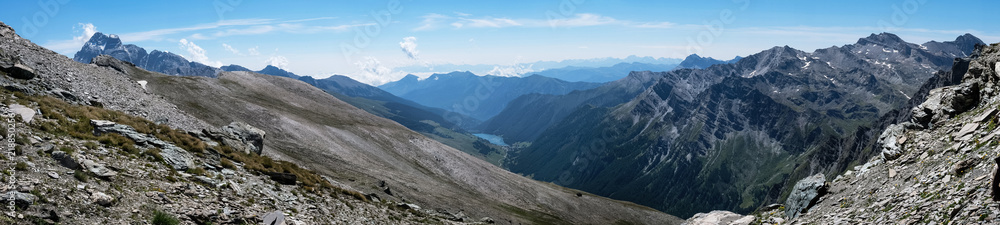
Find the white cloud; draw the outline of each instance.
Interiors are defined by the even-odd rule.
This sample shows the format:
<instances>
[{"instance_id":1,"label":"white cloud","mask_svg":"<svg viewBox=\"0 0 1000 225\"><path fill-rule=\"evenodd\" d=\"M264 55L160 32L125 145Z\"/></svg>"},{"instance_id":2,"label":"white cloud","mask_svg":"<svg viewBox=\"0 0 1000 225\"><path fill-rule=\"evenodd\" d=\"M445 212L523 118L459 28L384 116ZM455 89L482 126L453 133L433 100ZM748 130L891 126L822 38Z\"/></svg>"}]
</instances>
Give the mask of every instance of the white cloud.
<instances>
[{"instance_id":1,"label":"white cloud","mask_svg":"<svg viewBox=\"0 0 1000 225\"><path fill-rule=\"evenodd\" d=\"M417 45L416 41L416 37L410 36L412 37L405 37L402 42L399 43L402 51L411 59L412 59L416 60L419 52L416 49Z\"/></svg>"},{"instance_id":2,"label":"white cloud","mask_svg":"<svg viewBox=\"0 0 1000 225\"><path fill-rule=\"evenodd\" d=\"M204 49L196 45L196 44L185 39L181 39L179 42L180 47L188 52L191 56L191 60L207 65L215 67L221 67L222 63L218 61L210 61L208 58Z\"/></svg>"},{"instance_id":3,"label":"white cloud","mask_svg":"<svg viewBox=\"0 0 1000 225\"><path fill-rule=\"evenodd\" d=\"M360 71L356 78L356 80L369 84L377 86L400 78L404 75L399 72L395 72L391 69L385 66L375 57L367 56L360 61L354 62Z\"/></svg>"},{"instance_id":4,"label":"white cloud","mask_svg":"<svg viewBox=\"0 0 1000 225\"><path fill-rule=\"evenodd\" d=\"M284 70L286 69L289 63L288 59L282 56L273 56L264 62L270 65L271 65Z\"/></svg>"},{"instance_id":5,"label":"white cloud","mask_svg":"<svg viewBox=\"0 0 1000 225\"><path fill-rule=\"evenodd\" d=\"M452 26L458 28L466 27L475 28L480 28L484 27L497 28L517 26L522 26L523 24L517 21L511 19L503 18L485 18L475 19L461 18L461 21L453 23L452 22Z\"/></svg>"},{"instance_id":6,"label":"white cloud","mask_svg":"<svg viewBox=\"0 0 1000 225\"><path fill-rule=\"evenodd\" d=\"M433 13L424 16L420 26L414 29L415 31L424 30L429 30L441 27L444 23L456 29L469 28L494 28L517 27L579 27L609 25L615 25L639 28L668 28L674 25L668 22L649 22L641 23L629 21L618 20L611 17L587 13L575 14L571 17L561 18L554 18L546 20L540 19L518 18L480 17L474 19L470 14L456 13L457 17L447 16Z\"/></svg>"},{"instance_id":7,"label":"white cloud","mask_svg":"<svg viewBox=\"0 0 1000 225\"><path fill-rule=\"evenodd\" d=\"M524 64L517 63L507 66L496 66L489 72L487 74L496 76L509 77L518 77L524 74L535 72L532 68L532 64L525 66Z\"/></svg>"},{"instance_id":8,"label":"white cloud","mask_svg":"<svg viewBox=\"0 0 1000 225\"><path fill-rule=\"evenodd\" d=\"M74 32L79 34L78 36L74 36L71 40L50 41L42 45L45 47L54 51L59 52L64 54L69 53L74 53L80 50L85 43L96 33L98 32L97 28L91 23L78 23L78 25L74 27Z\"/></svg>"},{"instance_id":9,"label":"white cloud","mask_svg":"<svg viewBox=\"0 0 1000 225\"><path fill-rule=\"evenodd\" d=\"M230 52L237 55L243 55L240 51L225 43L222 43L223 48Z\"/></svg>"},{"instance_id":10,"label":"white cloud","mask_svg":"<svg viewBox=\"0 0 1000 225\"><path fill-rule=\"evenodd\" d=\"M256 56L261 54L259 52L258 50L259 46L255 46L254 48L249 48L248 50L248 54L252 56Z\"/></svg>"}]
</instances>

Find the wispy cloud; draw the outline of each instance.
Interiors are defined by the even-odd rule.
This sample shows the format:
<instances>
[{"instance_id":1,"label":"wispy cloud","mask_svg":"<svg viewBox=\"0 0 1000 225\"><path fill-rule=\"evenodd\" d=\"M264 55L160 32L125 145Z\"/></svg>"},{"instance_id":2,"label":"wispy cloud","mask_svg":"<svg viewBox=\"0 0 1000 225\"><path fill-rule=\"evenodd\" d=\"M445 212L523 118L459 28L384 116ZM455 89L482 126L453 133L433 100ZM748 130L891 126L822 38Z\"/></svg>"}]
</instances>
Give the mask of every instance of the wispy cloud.
<instances>
[{"instance_id":1,"label":"wispy cloud","mask_svg":"<svg viewBox=\"0 0 1000 225\"><path fill-rule=\"evenodd\" d=\"M238 55L245 55L240 52L240 51L225 43L222 43L223 48L232 53Z\"/></svg>"},{"instance_id":2,"label":"wispy cloud","mask_svg":"<svg viewBox=\"0 0 1000 225\"><path fill-rule=\"evenodd\" d=\"M422 19L421 25L413 29L415 31L433 30L439 27L441 23L452 18L452 17L447 16L439 14L432 13L422 16L423 20Z\"/></svg>"},{"instance_id":3,"label":"wispy cloud","mask_svg":"<svg viewBox=\"0 0 1000 225\"><path fill-rule=\"evenodd\" d=\"M543 27L580 27L613 25L637 28L673 28L676 24L668 22L657 21L653 22L640 22L621 20L610 17L597 14L585 13L575 14L570 17L562 18L543 19L521 18L491 17L472 17L472 15L456 12L456 16L450 16L432 13L424 16L419 26L413 29L415 31L431 30L449 26L456 29L471 28L495 28L518 27L530 27L534 28Z\"/></svg>"},{"instance_id":4,"label":"wispy cloud","mask_svg":"<svg viewBox=\"0 0 1000 225\"><path fill-rule=\"evenodd\" d=\"M246 26L259 25L271 23L275 20L271 19L241 19L239 20L224 20L212 23L194 25L194 26L174 28L159 29L147 31L128 33L119 35L123 42L135 42L151 40L164 40L166 35L172 35L184 32L188 32L205 30L223 28L221 27L240 26Z\"/></svg>"},{"instance_id":5,"label":"wispy cloud","mask_svg":"<svg viewBox=\"0 0 1000 225\"><path fill-rule=\"evenodd\" d=\"M202 48L194 43L189 41L185 39L181 39L179 42L180 47L188 52L191 56L192 60L203 64L215 67L221 67L222 63L218 61L212 61L208 59L206 51Z\"/></svg>"},{"instance_id":6,"label":"wispy cloud","mask_svg":"<svg viewBox=\"0 0 1000 225\"><path fill-rule=\"evenodd\" d=\"M201 24L186 27L168 28L137 32L127 33L119 35L124 42L131 42L167 40L168 37L181 34L188 34L187 39L203 40L238 35L256 35L276 32L299 33L342 32L349 30L354 27L369 25L370 23L359 24L355 23L349 24L325 24L315 25L316 21L332 20L336 17L319 17L317 18L312 18L292 20L260 19L223 20L217 22Z\"/></svg>"},{"instance_id":7,"label":"wispy cloud","mask_svg":"<svg viewBox=\"0 0 1000 225\"><path fill-rule=\"evenodd\" d=\"M254 46L256 47L250 48L248 50L248 54L252 56L256 56L261 54L260 53L258 50L259 46Z\"/></svg>"}]
</instances>

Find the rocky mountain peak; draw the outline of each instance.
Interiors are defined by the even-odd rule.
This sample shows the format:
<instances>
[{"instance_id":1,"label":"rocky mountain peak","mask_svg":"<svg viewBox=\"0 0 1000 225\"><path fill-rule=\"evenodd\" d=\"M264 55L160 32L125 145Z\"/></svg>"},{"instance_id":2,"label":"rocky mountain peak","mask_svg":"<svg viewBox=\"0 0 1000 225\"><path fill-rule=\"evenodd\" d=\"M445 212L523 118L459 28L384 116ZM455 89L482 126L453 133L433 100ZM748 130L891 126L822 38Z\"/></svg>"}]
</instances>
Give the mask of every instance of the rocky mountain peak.
<instances>
[{"instance_id":1,"label":"rocky mountain peak","mask_svg":"<svg viewBox=\"0 0 1000 225\"><path fill-rule=\"evenodd\" d=\"M231 65L219 67L224 71L253 71L243 66L232 64Z\"/></svg>"},{"instance_id":2,"label":"rocky mountain peak","mask_svg":"<svg viewBox=\"0 0 1000 225\"><path fill-rule=\"evenodd\" d=\"M870 44L877 44L887 46L892 46L900 44L905 42L901 38L894 34L886 32L882 32L884 33L874 34L874 33L867 37L858 40L857 44L861 45Z\"/></svg>"}]
</instances>

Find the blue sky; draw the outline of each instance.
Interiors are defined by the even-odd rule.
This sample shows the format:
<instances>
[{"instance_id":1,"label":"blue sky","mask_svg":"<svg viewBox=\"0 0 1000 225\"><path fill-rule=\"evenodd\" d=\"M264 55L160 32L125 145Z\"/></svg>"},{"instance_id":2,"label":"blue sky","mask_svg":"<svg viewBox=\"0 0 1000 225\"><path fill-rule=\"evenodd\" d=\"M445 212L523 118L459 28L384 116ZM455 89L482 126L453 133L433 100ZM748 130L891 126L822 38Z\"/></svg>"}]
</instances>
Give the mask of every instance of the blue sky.
<instances>
[{"instance_id":1,"label":"blue sky","mask_svg":"<svg viewBox=\"0 0 1000 225\"><path fill-rule=\"evenodd\" d=\"M191 60L215 66L237 64L256 70L270 63L298 74L319 77L342 74L370 84L378 84L398 79L408 73L396 67L447 64L493 64L520 68L534 61L614 57L621 58L629 55L680 58L692 53L723 59L752 54L774 46L786 45L806 51L851 43L872 33L887 31L898 34L906 41L920 44L930 40L947 41L965 33L971 33L990 43L1000 42L1000 26L994 16L1000 1L893 0L889 1L768 1L746 0L706 1L606 1L583 0L543 1L428 1L396 0L368 1L259 1L235 0L115 1L28 0L8 2L0 20L15 28L20 35L57 52L71 57L95 31L118 35L127 43L177 53Z\"/></svg>"}]
</instances>

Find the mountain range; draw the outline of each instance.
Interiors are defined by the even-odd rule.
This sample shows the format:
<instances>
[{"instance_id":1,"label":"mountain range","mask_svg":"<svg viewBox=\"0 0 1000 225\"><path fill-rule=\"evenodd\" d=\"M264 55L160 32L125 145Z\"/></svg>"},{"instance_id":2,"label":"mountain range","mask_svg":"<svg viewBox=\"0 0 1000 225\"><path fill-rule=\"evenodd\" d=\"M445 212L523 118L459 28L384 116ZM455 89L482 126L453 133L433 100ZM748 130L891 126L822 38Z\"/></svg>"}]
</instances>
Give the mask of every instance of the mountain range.
<instances>
[{"instance_id":1,"label":"mountain range","mask_svg":"<svg viewBox=\"0 0 1000 225\"><path fill-rule=\"evenodd\" d=\"M600 85L596 83L570 82L557 79L535 75L526 77L502 77L489 75L478 76L469 72L453 72L446 74L435 74L425 79L410 75L400 80L381 85L380 88L394 95L402 97L427 106L446 109L481 120L489 119L505 107L509 101L522 95L535 93L550 94L564 94L573 91L593 88ZM465 127L473 127L479 124L466 124Z\"/></svg>"},{"instance_id":2,"label":"mountain range","mask_svg":"<svg viewBox=\"0 0 1000 225\"><path fill-rule=\"evenodd\" d=\"M89 63L95 57L99 55L109 55L123 61L130 62L141 68L151 71L172 75L195 76L215 77L222 70L196 62L192 62L185 59L179 55L173 53L156 50L147 53L145 49L132 44L123 44L118 35L107 35L97 32L85 43L81 50L76 53L73 58L76 61L82 63Z\"/></svg>"},{"instance_id":3,"label":"mountain range","mask_svg":"<svg viewBox=\"0 0 1000 225\"><path fill-rule=\"evenodd\" d=\"M469 71L475 74L500 76L505 75L527 76L538 71L568 67L588 68L611 67L615 65L624 63L628 64L632 63L636 63L658 65L674 65L680 63L683 59L644 56L644 57L632 55L623 58L618 58L610 57L586 59L570 59L558 61L548 61L522 62L515 61L511 64L502 65L498 64L434 64L397 67L396 70L412 73L440 73L443 71ZM520 74L496 74L502 68L519 68ZM563 79L569 81L583 81L585 80ZM589 82L598 82L596 81L586 81Z\"/></svg>"},{"instance_id":4,"label":"mountain range","mask_svg":"<svg viewBox=\"0 0 1000 225\"><path fill-rule=\"evenodd\" d=\"M905 105L925 81L939 71L950 70L954 56L967 55L980 40L971 35L964 35L951 42L930 42L924 45L906 43L894 34L882 33L859 39L855 44L819 49L810 53L787 47L776 47L743 58L732 64L721 64L702 69L681 69L662 73L634 72L624 79L606 84L599 88L560 96L544 95L527 95L512 101L504 111L484 124L481 129L516 141L531 142L530 146L510 154L506 165L513 172L618 199L632 201L684 217L714 209L724 209L745 213L787 197L794 180L818 173L833 175L869 158L873 153L872 149L856 148L871 140L869 129L885 114ZM541 115L525 118L512 115Z\"/></svg>"}]
</instances>

